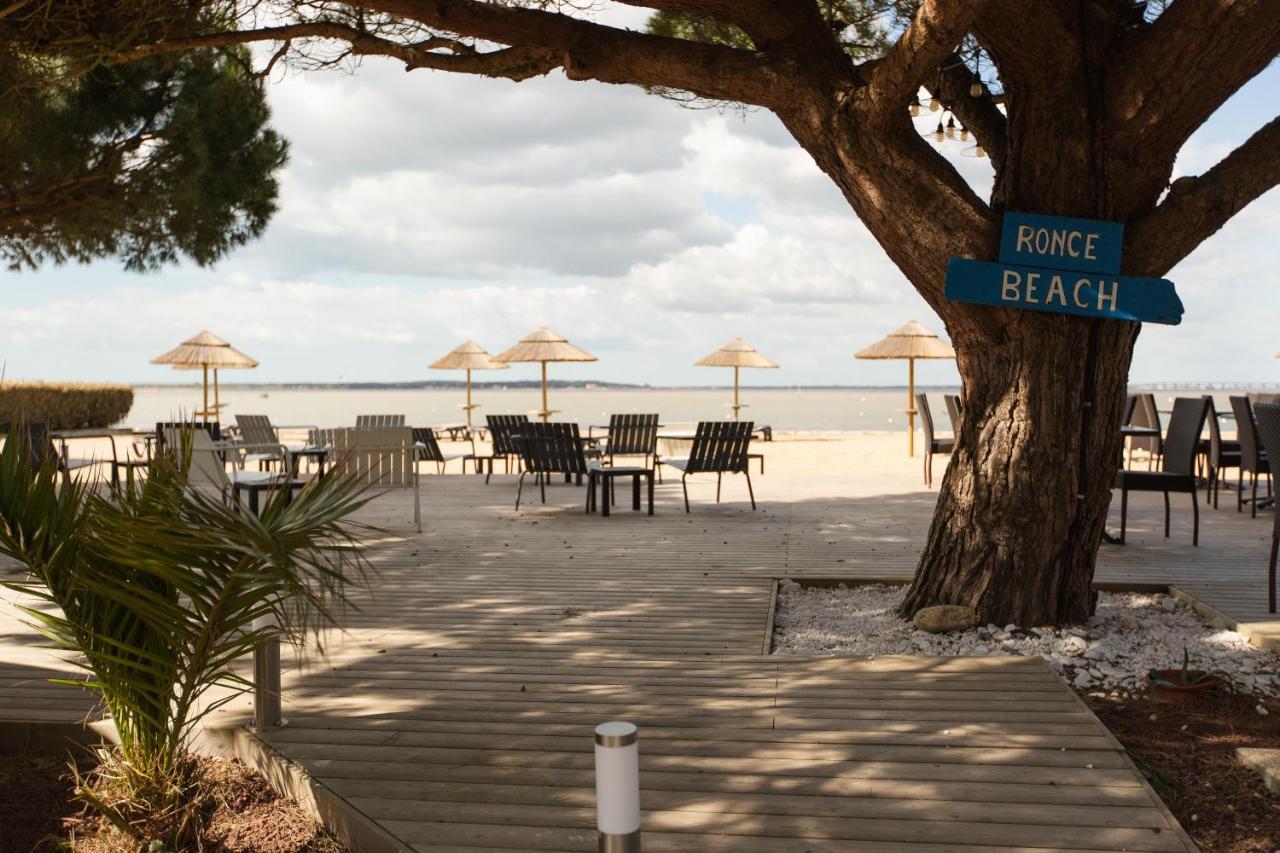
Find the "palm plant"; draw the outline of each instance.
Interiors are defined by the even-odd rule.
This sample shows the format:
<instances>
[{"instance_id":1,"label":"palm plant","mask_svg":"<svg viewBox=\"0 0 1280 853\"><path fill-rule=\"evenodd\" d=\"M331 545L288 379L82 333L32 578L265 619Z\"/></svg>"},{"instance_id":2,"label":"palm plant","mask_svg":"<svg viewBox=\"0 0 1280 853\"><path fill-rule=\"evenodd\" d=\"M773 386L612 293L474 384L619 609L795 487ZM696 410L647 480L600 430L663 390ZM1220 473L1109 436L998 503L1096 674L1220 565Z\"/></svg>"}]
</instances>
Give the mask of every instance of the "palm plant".
<instances>
[{"instance_id":1,"label":"palm plant","mask_svg":"<svg viewBox=\"0 0 1280 853\"><path fill-rule=\"evenodd\" d=\"M8 582L54 607L24 610L34 625L59 648L72 651L89 678L73 682L97 693L119 730L120 746L104 763L98 786L86 785L84 796L121 830L141 841L161 823L166 844L181 845L197 830L186 807L197 774L187 749L195 726L206 715L252 686L236 667L259 643L274 635L299 645L319 636L347 600L347 587L362 576L365 567L350 514L366 501L354 484L332 477L309 484L290 500L283 493L268 501L259 517L188 486L189 459L160 456L144 484L110 495L93 485L68 482L49 464L36 466L17 440L9 440L0 452L0 553L23 563L30 575L21 582Z\"/></svg>"}]
</instances>

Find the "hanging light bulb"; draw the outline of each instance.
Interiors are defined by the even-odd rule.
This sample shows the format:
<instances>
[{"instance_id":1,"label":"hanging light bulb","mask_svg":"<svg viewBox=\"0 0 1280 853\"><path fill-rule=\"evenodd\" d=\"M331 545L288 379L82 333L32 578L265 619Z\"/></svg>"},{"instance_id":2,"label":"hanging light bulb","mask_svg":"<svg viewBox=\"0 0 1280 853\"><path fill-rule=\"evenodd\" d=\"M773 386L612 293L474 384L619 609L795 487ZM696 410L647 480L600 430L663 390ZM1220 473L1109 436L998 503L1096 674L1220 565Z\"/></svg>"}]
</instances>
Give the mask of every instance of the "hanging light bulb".
<instances>
[{"instance_id":1,"label":"hanging light bulb","mask_svg":"<svg viewBox=\"0 0 1280 853\"><path fill-rule=\"evenodd\" d=\"M948 118L945 131L945 137L948 139L954 139L956 135L956 124L953 116Z\"/></svg>"},{"instance_id":2,"label":"hanging light bulb","mask_svg":"<svg viewBox=\"0 0 1280 853\"><path fill-rule=\"evenodd\" d=\"M975 76L975 78L970 87L969 91L969 95L974 98L981 97L984 93L984 86L980 79Z\"/></svg>"},{"instance_id":3,"label":"hanging light bulb","mask_svg":"<svg viewBox=\"0 0 1280 853\"><path fill-rule=\"evenodd\" d=\"M920 114L920 105L918 100L913 100L909 107L909 112L912 117L918 117Z\"/></svg>"},{"instance_id":4,"label":"hanging light bulb","mask_svg":"<svg viewBox=\"0 0 1280 853\"><path fill-rule=\"evenodd\" d=\"M935 140L940 143L944 141L945 137L945 131L943 123L939 120L934 135Z\"/></svg>"},{"instance_id":5,"label":"hanging light bulb","mask_svg":"<svg viewBox=\"0 0 1280 853\"><path fill-rule=\"evenodd\" d=\"M969 136L969 132L964 126L960 126L960 132L959 137L961 141L967 141Z\"/></svg>"},{"instance_id":6,"label":"hanging light bulb","mask_svg":"<svg viewBox=\"0 0 1280 853\"><path fill-rule=\"evenodd\" d=\"M977 144L975 151L976 156L980 158L986 158L986 153L981 144Z\"/></svg>"},{"instance_id":7,"label":"hanging light bulb","mask_svg":"<svg viewBox=\"0 0 1280 853\"><path fill-rule=\"evenodd\" d=\"M929 103L929 109L931 112L935 112L939 111L941 105L939 100L937 96L933 95Z\"/></svg>"}]
</instances>

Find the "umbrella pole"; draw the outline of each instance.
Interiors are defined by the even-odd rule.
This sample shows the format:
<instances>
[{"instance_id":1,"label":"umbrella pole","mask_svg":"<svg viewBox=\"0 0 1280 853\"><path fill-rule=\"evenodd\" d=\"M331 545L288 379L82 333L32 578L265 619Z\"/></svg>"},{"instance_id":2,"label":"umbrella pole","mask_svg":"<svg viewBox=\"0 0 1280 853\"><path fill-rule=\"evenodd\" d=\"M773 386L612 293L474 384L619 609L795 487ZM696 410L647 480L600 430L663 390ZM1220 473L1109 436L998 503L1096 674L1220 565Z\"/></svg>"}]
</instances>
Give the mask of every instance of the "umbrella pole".
<instances>
[{"instance_id":1,"label":"umbrella pole","mask_svg":"<svg viewBox=\"0 0 1280 853\"><path fill-rule=\"evenodd\" d=\"M202 409L201 413L202 421L207 424L208 420L208 390L209 368L207 364L202 365L203 377L203 384Z\"/></svg>"},{"instance_id":2,"label":"umbrella pole","mask_svg":"<svg viewBox=\"0 0 1280 853\"><path fill-rule=\"evenodd\" d=\"M739 385L739 380L740 368L734 365L734 396L733 405L734 421L740 420Z\"/></svg>"},{"instance_id":3,"label":"umbrella pole","mask_svg":"<svg viewBox=\"0 0 1280 853\"><path fill-rule=\"evenodd\" d=\"M542 407L541 417L544 423L548 422L550 414L548 406L547 367L547 361L541 361Z\"/></svg>"},{"instance_id":4,"label":"umbrella pole","mask_svg":"<svg viewBox=\"0 0 1280 853\"><path fill-rule=\"evenodd\" d=\"M220 408L219 375L218 368L213 368L214 399L214 405L213 410L215 422L220 422Z\"/></svg>"},{"instance_id":5,"label":"umbrella pole","mask_svg":"<svg viewBox=\"0 0 1280 853\"><path fill-rule=\"evenodd\" d=\"M914 422L916 414L914 396L914 358L909 358L909 376L908 407L907 411L909 422L909 456L914 458L914 441L915 431Z\"/></svg>"},{"instance_id":6,"label":"umbrella pole","mask_svg":"<svg viewBox=\"0 0 1280 853\"><path fill-rule=\"evenodd\" d=\"M465 408L466 414L466 420L468 432L472 429L472 398L471 371L469 367L466 371L466 404Z\"/></svg>"}]
</instances>

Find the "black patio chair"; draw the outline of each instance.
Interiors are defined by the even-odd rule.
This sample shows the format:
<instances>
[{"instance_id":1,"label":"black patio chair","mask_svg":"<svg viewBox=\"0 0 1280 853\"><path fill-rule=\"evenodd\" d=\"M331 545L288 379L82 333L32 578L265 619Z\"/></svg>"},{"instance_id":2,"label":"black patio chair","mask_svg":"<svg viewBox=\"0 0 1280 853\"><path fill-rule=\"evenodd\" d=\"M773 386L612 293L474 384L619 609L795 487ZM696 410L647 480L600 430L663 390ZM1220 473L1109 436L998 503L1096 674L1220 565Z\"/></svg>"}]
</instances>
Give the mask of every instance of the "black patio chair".
<instances>
[{"instance_id":1,"label":"black patio chair","mask_svg":"<svg viewBox=\"0 0 1280 853\"><path fill-rule=\"evenodd\" d=\"M963 408L959 395L947 394L944 398L953 435L958 437Z\"/></svg>"},{"instance_id":2,"label":"black patio chair","mask_svg":"<svg viewBox=\"0 0 1280 853\"><path fill-rule=\"evenodd\" d=\"M577 424L560 422L526 422L518 425L509 438L520 455L523 469L518 482L516 509L520 507L524 478L529 474L533 474L540 488L541 500L545 505L547 481L552 474L564 474L566 478L581 477L589 474L592 463L588 462ZM588 493L586 512L592 511L592 497Z\"/></svg>"},{"instance_id":3,"label":"black patio chair","mask_svg":"<svg viewBox=\"0 0 1280 853\"><path fill-rule=\"evenodd\" d=\"M1191 495L1194 515L1193 544L1198 546L1199 512L1195 467L1199 436L1203 430L1210 402L1203 398L1179 398L1175 400L1167 435L1163 443L1164 448L1160 471L1143 471L1119 469L1114 486L1121 490L1121 528L1118 543L1124 544L1127 525L1127 505L1129 491L1163 492L1165 508L1165 538L1170 536L1170 493L1187 493Z\"/></svg>"},{"instance_id":4,"label":"black patio chair","mask_svg":"<svg viewBox=\"0 0 1280 853\"><path fill-rule=\"evenodd\" d=\"M602 454L609 465L613 465L616 456L643 456L645 468L656 468L658 464L657 443L659 414L611 414L609 421L608 440Z\"/></svg>"},{"instance_id":5,"label":"black patio chair","mask_svg":"<svg viewBox=\"0 0 1280 853\"><path fill-rule=\"evenodd\" d=\"M1206 460L1206 504L1211 502L1216 510L1219 506L1219 495L1223 469L1233 468L1240 469L1243 448L1238 440L1227 440L1222 438L1220 426L1213 398L1206 394L1208 402L1208 422L1210 437L1199 441L1199 450Z\"/></svg>"},{"instance_id":6,"label":"black patio chair","mask_svg":"<svg viewBox=\"0 0 1280 853\"><path fill-rule=\"evenodd\" d=\"M753 490L747 466L749 445L754 429L754 423L747 421L698 422L688 458L661 460L661 464L668 465L682 472L682 486L687 514L690 510L687 488L687 477L692 474L703 473L715 473L717 477L716 503L720 502L722 479L725 473L743 474L746 478L752 509L756 509Z\"/></svg>"},{"instance_id":7,"label":"black patio chair","mask_svg":"<svg viewBox=\"0 0 1280 853\"><path fill-rule=\"evenodd\" d=\"M510 473L512 463L519 460L520 451L512 442L513 431L527 426L530 422L527 415L517 414L500 414L498 415L486 415L486 421L491 440L491 452L487 455L481 455L473 451L471 455L477 475L485 469L485 483L488 483L493 472L495 459L504 462L504 473Z\"/></svg>"},{"instance_id":8,"label":"black patio chair","mask_svg":"<svg viewBox=\"0 0 1280 853\"><path fill-rule=\"evenodd\" d=\"M467 454L444 454L438 442L435 432L432 428L412 428L412 436L416 451L416 461L427 461L436 463L438 473L443 474L447 463L455 459L462 459L462 473L465 473L466 461L474 456Z\"/></svg>"},{"instance_id":9,"label":"black patio chair","mask_svg":"<svg viewBox=\"0 0 1280 853\"><path fill-rule=\"evenodd\" d=\"M1268 476L1268 496L1272 495L1270 456L1260 445L1257 435L1252 405L1247 397L1233 395L1230 400L1237 427L1237 438L1241 444L1240 476L1237 488L1237 510L1242 511L1245 500L1251 504L1251 516L1256 517L1260 500L1258 494L1258 481L1263 474ZM1252 493L1249 499L1244 498L1244 476L1247 472L1250 476Z\"/></svg>"},{"instance_id":10,"label":"black patio chair","mask_svg":"<svg viewBox=\"0 0 1280 853\"><path fill-rule=\"evenodd\" d=\"M1148 451L1148 470L1154 469L1156 461L1164 454L1163 426L1153 393L1137 394L1135 404L1125 423L1131 425L1148 427L1157 431L1156 435L1132 437L1129 442L1129 467L1132 467L1132 452L1139 449Z\"/></svg>"},{"instance_id":11,"label":"black patio chair","mask_svg":"<svg viewBox=\"0 0 1280 853\"><path fill-rule=\"evenodd\" d=\"M18 424L2 423L0 427L0 436L4 436L5 441L17 441L30 469L37 470L48 464L53 464L59 472L63 474L65 480L68 473L61 464L57 450L53 442L49 428L46 423L24 423Z\"/></svg>"},{"instance_id":12,"label":"black patio chair","mask_svg":"<svg viewBox=\"0 0 1280 853\"><path fill-rule=\"evenodd\" d=\"M1262 445L1266 448L1269 458L1280 458L1280 404L1271 404L1259 403L1254 407L1257 429ZM1277 591L1276 586L1277 564L1280 553L1280 509L1276 509L1274 522L1268 567L1268 608L1270 613L1277 613Z\"/></svg>"},{"instance_id":13,"label":"black patio chair","mask_svg":"<svg viewBox=\"0 0 1280 853\"><path fill-rule=\"evenodd\" d=\"M953 453L955 446L955 437L936 437L934 430L934 425L926 394L916 394L916 407L920 416L925 441L923 466L924 472L924 481L927 487L932 487L932 456L937 453Z\"/></svg>"}]
</instances>

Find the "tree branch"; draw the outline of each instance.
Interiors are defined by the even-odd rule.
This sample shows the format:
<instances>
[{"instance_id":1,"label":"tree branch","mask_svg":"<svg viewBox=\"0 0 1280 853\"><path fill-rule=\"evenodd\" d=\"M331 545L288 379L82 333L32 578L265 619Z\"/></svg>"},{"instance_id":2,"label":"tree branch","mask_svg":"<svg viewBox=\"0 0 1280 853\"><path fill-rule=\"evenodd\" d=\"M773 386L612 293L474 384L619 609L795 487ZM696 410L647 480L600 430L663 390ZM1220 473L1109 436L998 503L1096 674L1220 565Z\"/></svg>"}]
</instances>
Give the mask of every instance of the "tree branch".
<instances>
[{"instance_id":1,"label":"tree branch","mask_svg":"<svg viewBox=\"0 0 1280 853\"><path fill-rule=\"evenodd\" d=\"M1138 145L1145 146L1158 141L1170 158L1213 112L1250 79L1259 74L1280 52L1280 0L1176 0L1152 23L1139 28L1131 38L1119 70L1109 78L1119 82L1107 101L1111 126Z\"/></svg>"},{"instance_id":2,"label":"tree branch","mask_svg":"<svg viewBox=\"0 0 1280 853\"><path fill-rule=\"evenodd\" d=\"M1280 117L1279 115L1203 175L1195 178L1181 178L1174 182L1166 199L1151 212L1128 228L1125 255L1134 274L1159 276L1164 274L1219 229L1233 216L1254 200L1280 183Z\"/></svg>"},{"instance_id":3,"label":"tree branch","mask_svg":"<svg viewBox=\"0 0 1280 853\"><path fill-rule=\"evenodd\" d=\"M990 0L924 0L906 30L884 58L868 69L869 86L866 98L882 115L900 110L951 55L976 19L986 7Z\"/></svg>"}]
</instances>

